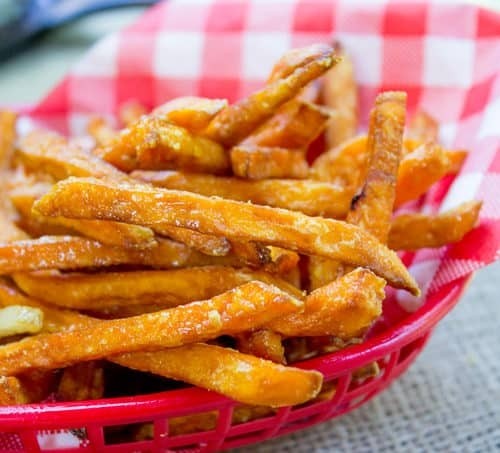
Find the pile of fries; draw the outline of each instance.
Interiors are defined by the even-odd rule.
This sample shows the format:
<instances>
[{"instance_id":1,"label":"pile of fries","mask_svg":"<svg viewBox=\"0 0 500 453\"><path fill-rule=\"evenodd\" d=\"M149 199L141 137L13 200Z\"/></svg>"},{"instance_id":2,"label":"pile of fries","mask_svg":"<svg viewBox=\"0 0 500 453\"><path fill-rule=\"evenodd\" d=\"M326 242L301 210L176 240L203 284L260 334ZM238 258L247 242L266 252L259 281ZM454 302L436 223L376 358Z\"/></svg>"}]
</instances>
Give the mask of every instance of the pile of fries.
<instances>
[{"instance_id":1,"label":"pile of fries","mask_svg":"<svg viewBox=\"0 0 500 453\"><path fill-rule=\"evenodd\" d=\"M382 311L385 284L419 295L418 286L395 251L441 246L461 239L477 222L480 203L474 201L437 215L410 213L392 215L397 208L418 198L444 176L458 172L466 152L446 149L437 143L438 124L424 112L416 113L406 129L406 94L388 91L377 95L366 135L358 135L357 90L351 61L339 46L316 45L288 52L275 65L264 88L231 106L225 100L190 97L175 99L149 112L134 102L121 108L122 130L117 130L102 117L95 117L87 124L94 146L42 129L17 138L15 113L0 112L1 209L0 282L0 404L7 405L41 401L54 392L61 400L86 400L109 395L108 369L142 371L146 383L152 374L202 387L228 396L243 404L234 413L243 420L268 413L277 407L295 405L331 395L335 388L322 386L322 374L293 367L293 362L362 341ZM309 146L324 134L327 150L310 165L306 155ZM213 423L209 419L191 421L179 420L180 430L189 431L195 425ZM373 372L373 367L359 371L360 377Z\"/></svg>"}]
</instances>

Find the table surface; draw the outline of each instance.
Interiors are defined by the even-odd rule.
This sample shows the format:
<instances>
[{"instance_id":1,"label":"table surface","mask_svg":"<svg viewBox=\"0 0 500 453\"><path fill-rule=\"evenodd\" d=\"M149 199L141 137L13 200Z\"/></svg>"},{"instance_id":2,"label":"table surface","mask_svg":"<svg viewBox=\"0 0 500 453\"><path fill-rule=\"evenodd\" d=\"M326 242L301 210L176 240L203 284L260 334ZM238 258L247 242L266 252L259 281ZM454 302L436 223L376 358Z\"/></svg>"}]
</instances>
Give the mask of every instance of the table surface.
<instances>
[{"instance_id":1,"label":"table surface","mask_svg":"<svg viewBox=\"0 0 500 453\"><path fill-rule=\"evenodd\" d=\"M406 374L380 396L349 415L291 435L239 450L251 452L298 452L343 451L364 452L416 451L469 451L473 452L500 451L500 330L500 302L497 297L500 289L500 262L478 272L460 303L439 325L425 350ZM34 103L47 92L92 43L110 31L117 30L136 18L143 9L135 7L95 14L45 35L32 47L9 61L0 63L0 103Z\"/></svg>"}]
</instances>

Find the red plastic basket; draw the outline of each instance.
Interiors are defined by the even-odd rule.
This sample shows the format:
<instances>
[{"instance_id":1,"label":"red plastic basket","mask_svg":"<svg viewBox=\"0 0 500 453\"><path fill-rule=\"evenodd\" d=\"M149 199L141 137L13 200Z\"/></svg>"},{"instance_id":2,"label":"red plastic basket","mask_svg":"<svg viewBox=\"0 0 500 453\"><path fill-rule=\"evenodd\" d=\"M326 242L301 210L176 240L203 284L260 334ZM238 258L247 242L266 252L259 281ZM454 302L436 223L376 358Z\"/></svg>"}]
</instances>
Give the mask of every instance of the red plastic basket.
<instances>
[{"instance_id":1,"label":"red plastic basket","mask_svg":"<svg viewBox=\"0 0 500 453\"><path fill-rule=\"evenodd\" d=\"M135 452L139 451L158 452L172 451L195 452L208 452L232 448L254 443L293 432L352 411L382 391L408 368L422 350L436 325L457 303L471 276L469 276L450 283L431 295L421 309L362 344L296 364L300 368L320 370L323 374L326 382L336 381L336 390L330 399L300 406L280 408L274 415L232 426L232 413L236 403L227 398L199 388L189 388L142 396L73 403L49 403L0 408L0 430L11 435L12 449L3 451L58 452L78 451L83 446L87 451L106 452ZM215 411L218 415L215 429L198 433L172 436L168 434L169 418ZM154 436L152 440L128 443L106 444L104 436L104 427L152 422L154 426ZM77 429L85 437L80 446L53 450L41 449L38 438L43 433ZM380 374L360 383L351 379L355 370L376 360L381 370Z\"/></svg>"}]
</instances>

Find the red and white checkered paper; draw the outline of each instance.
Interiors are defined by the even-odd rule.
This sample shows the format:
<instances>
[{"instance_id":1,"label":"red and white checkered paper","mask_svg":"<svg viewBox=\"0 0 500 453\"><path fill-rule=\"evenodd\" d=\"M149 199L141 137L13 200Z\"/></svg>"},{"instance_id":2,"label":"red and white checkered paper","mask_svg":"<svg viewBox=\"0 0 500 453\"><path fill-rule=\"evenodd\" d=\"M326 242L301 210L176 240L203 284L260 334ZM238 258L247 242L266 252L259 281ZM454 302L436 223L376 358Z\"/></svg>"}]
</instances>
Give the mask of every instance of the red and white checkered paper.
<instances>
[{"instance_id":1,"label":"red and white checkered paper","mask_svg":"<svg viewBox=\"0 0 500 453\"><path fill-rule=\"evenodd\" d=\"M498 259L500 252L500 200L497 189L500 185L500 15L475 6L424 2L352 0L254 0L169 0L151 9L131 26L98 42L73 68L64 80L37 106L30 111L31 118L68 134L82 134L89 114L99 112L113 117L123 102L135 98L150 108L177 96L192 95L227 98L233 102L262 85L273 63L289 48L339 39L353 58L360 91L361 123L365 127L369 110L377 93L383 90L405 90L408 94L409 115L419 108L429 112L441 123L441 139L446 146L469 149L470 153L459 175L448 179L431 190L421 206L425 212L442 211L470 199L484 200L480 225L458 244L435 250L424 250L405 258L425 295ZM398 291L396 299L404 310L414 311L426 298L417 299Z\"/></svg>"}]
</instances>

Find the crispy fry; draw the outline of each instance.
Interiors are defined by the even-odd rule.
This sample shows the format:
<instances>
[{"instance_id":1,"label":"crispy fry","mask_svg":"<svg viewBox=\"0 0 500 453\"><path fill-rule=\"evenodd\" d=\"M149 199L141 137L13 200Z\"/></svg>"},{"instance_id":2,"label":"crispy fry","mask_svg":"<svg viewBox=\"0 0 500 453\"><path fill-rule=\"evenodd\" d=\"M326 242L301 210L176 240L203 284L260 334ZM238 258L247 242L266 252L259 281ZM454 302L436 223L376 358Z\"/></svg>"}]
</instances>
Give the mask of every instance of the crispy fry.
<instances>
[{"instance_id":1,"label":"crispy fry","mask_svg":"<svg viewBox=\"0 0 500 453\"><path fill-rule=\"evenodd\" d=\"M144 186L135 186L88 178L71 178L56 184L53 190L35 203L34 208L45 215L120 221L152 226L159 223L194 229L203 233L225 236L229 239L256 241L289 249L302 253L328 257L355 266L365 266L386 279L395 287L408 289L412 293L418 294L419 290L415 282L395 253L380 243L371 235L364 232L361 228L331 219L315 218L296 212L222 199L205 197L187 192L173 191Z\"/></svg>"},{"instance_id":2,"label":"crispy fry","mask_svg":"<svg viewBox=\"0 0 500 453\"><path fill-rule=\"evenodd\" d=\"M284 355L284 348L281 341L282 340L281 335L267 329L264 329L253 332L249 332L241 334L237 337L238 350L244 353L285 365L286 361Z\"/></svg>"},{"instance_id":3,"label":"crispy fry","mask_svg":"<svg viewBox=\"0 0 500 453\"><path fill-rule=\"evenodd\" d=\"M152 115L168 119L169 121L190 131L196 133L200 132L207 127L211 120L223 109L228 105L227 100L223 99L213 99L191 96L175 98L153 110Z\"/></svg>"},{"instance_id":4,"label":"crispy fry","mask_svg":"<svg viewBox=\"0 0 500 453\"><path fill-rule=\"evenodd\" d=\"M335 218L342 217L347 212L350 202L350 196L344 192L340 186L319 182L276 179L271 180L249 181L228 177L220 177L209 175L183 173L170 171L162 172L136 172L131 175L142 181L151 183L155 186L170 189L188 191L207 196L216 196L239 201L250 201L255 204L272 206L302 212L312 216L322 215Z\"/></svg>"},{"instance_id":5,"label":"crispy fry","mask_svg":"<svg viewBox=\"0 0 500 453\"><path fill-rule=\"evenodd\" d=\"M143 115L147 114L147 110L144 105L137 101L131 100L121 105L119 109L118 115L121 123L128 127L140 119Z\"/></svg>"},{"instance_id":6,"label":"crispy fry","mask_svg":"<svg viewBox=\"0 0 500 453\"><path fill-rule=\"evenodd\" d=\"M15 274L13 279L22 291L31 296L52 304L71 308L91 310L123 305L148 304L157 304L169 307L210 298L253 280L258 280L274 285L298 298L302 297L301 293L291 285L264 272L252 271L220 266L206 266L164 271L142 271L99 273L93 274L49 273Z\"/></svg>"},{"instance_id":7,"label":"crispy fry","mask_svg":"<svg viewBox=\"0 0 500 453\"><path fill-rule=\"evenodd\" d=\"M332 115L330 109L310 103L293 99L285 104L267 121L263 124L243 141L243 144L257 145L267 147L280 147L292 149L305 149L325 128Z\"/></svg>"},{"instance_id":8,"label":"crispy fry","mask_svg":"<svg viewBox=\"0 0 500 453\"><path fill-rule=\"evenodd\" d=\"M145 116L129 128L124 130L111 145L105 148L101 155L102 159L125 171L129 172L135 169L158 169L179 168L189 171L205 171L211 173L224 173L229 167L229 162L225 150L216 142L203 137L194 136L188 130L170 123L165 119L152 116Z\"/></svg>"},{"instance_id":9,"label":"crispy fry","mask_svg":"<svg viewBox=\"0 0 500 453\"><path fill-rule=\"evenodd\" d=\"M326 131L326 142L328 147L332 148L355 136L358 125L358 100L357 85L354 76L354 72L353 63L350 58L337 42L334 47L337 55L342 56L342 61L327 72L323 78L322 93L325 105L332 109L334 113Z\"/></svg>"},{"instance_id":10,"label":"crispy fry","mask_svg":"<svg viewBox=\"0 0 500 453\"><path fill-rule=\"evenodd\" d=\"M103 369L100 363L96 361L89 361L76 364L64 369L57 391L57 396L59 400L66 401L79 401L97 399L102 398L104 391L104 380Z\"/></svg>"},{"instance_id":11,"label":"crispy fry","mask_svg":"<svg viewBox=\"0 0 500 453\"><path fill-rule=\"evenodd\" d=\"M46 217L32 212L32 207L35 201L50 190L51 185L46 183L39 183L30 187L18 188L10 192L10 199L21 217L19 224L26 229L33 236L68 234L78 233L89 238L97 240L104 244L129 248L129 247L146 248L156 246L156 242L152 230L148 228L115 222L96 221L67 219L62 217L56 218Z\"/></svg>"},{"instance_id":12,"label":"crispy fry","mask_svg":"<svg viewBox=\"0 0 500 453\"><path fill-rule=\"evenodd\" d=\"M243 354L233 350L205 344L195 344L186 346L149 353L130 354L112 357L111 360L128 367L153 372L160 375L177 379L215 391L242 402L276 407L302 403L315 396L321 386L321 374L314 371L299 370L294 368L281 366L265 360ZM70 311L51 308L17 294L13 289L0 285L0 304L14 301L16 304L21 299L43 309L46 323L50 321L51 328L62 329L72 329L97 323L100 321ZM210 368L207 364L214 364ZM214 380L215 375L220 377Z\"/></svg>"},{"instance_id":13,"label":"crispy fry","mask_svg":"<svg viewBox=\"0 0 500 453\"><path fill-rule=\"evenodd\" d=\"M16 137L16 128L17 114L11 111L5 110L0 110L0 171L6 170L10 167L14 149L14 144Z\"/></svg>"},{"instance_id":14,"label":"crispy fry","mask_svg":"<svg viewBox=\"0 0 500 453\"><path fill-rule=\"evenodd\" d=\"M12 377L0 376L0 406L15 405L20 404L24 404L29 402L28 396L26 394L21 383L18 378Z\"/></svg>"},{"instance_id":15,"label":"crispy fry","mask_svg":"<svg viewBox=\"0 0 500 453\"><path fill-rule=\"evenodd\" d=\"M276 108L295 97L304 86L321 75L339 60L334 56L331 48L327 46L316 46L312 56L311 52L303 58L313 46L304 50L303 55L294 62L292 71L285 70L280 77L276 78L261 90L238 102L225 108L216 115L204 132L205 135L227 146L233 146L241 141L260 125L274 114Z\"/></svg>"},{"instance_id":16,"label":"crispy fry","mask_svg":"<svg viewBox=\"0 0 500 453\"><path fill-rule=\"evenodd\" d=\"M214 338L221 335L238 333L262 325L276 317L299 310L303 307L303 302L288 295L277 288L260 282L254 281L204 301L196 302L162 311L129 318L105 321L70 331L51 334L42 334L0 347L0 375L14 375L33 368L49 369L67 366L77 362L96 359L121 353L167 347L174 347Z\"/></svg>"},{"instance_id":17,"label":"crispy fry","mask_svg":"<svg viewBox=\"0 0 500 453\"><path fill-rule=\"evenodd\" d=\"M90 136L93 137L97 146L105 146L114 140L118 132L116 131L104 117L96 116L92 116L89 121L87 125L87 131Z\"/></svg>"},{"instance_id":18,"label":"crispy fry","mask_svg":"<svg viewBox=\"0 0 500 453\"><path fill-rule=\"evenodd\" d=\"M366 269L357 268L327 285L317 289L305 298L304 312L281 317L274 320L267 324L267 328L286 336L314 336L331 335L344 339L361 336L382 313L382 302L385 296L384 289L385 281Z\"/></svg>"},{"instance_id":19,"label":"crispy fry","mask_svg":"<svg viewBox=\"0 0 500 453\"><path fill-rule=\"evenodd\" d=\"M440 214L430 216L421 214L405 214L397 216L392 223L389 238L389 247L395 250L415 250L427 247L440 247L444 245L460 241L466 233L473 229L477 222L482 202L474 201L462 203L462 204L455 208Z\"/></svg>"},{"instance_id":20,"label":"crispy fry","mask_svg":"<svg viewBox=\"0 0 500 453\"><path fill-rule=\"evenodd\" d=\"M427 113L423 111L419 111L415 114L414 114L409 124L407 132L407 136L410 138L424 143L429 142L436 142L438 138L438 134L439 128L437 121Z\"/></svg>"},{"instance_id":21,"label":"crispy fry","mask_svg":"<svg viewBox=\"0 0 500 453\"><path fill-rule=\"evenodd\" d=\"M43 323L43 313L39 309L20 305L13 305L0 310L0 338L3 338L20 334L37 333L41 330Z\"/></svg>"},{"instance_id":22,"label":"crispy fry","mask_svg":"<svg viewBox=\"0 0 500 453\"><path fill-rule=\"evenodd\" d=\"M303 151L292 149L288 149L273 147L265 147L249 145L234 146L230 151L230 156L233 173L238 177L256 180L272 178L291 178L302 179L307 177L309 168Z\"/></svg>"}]
</instances>

